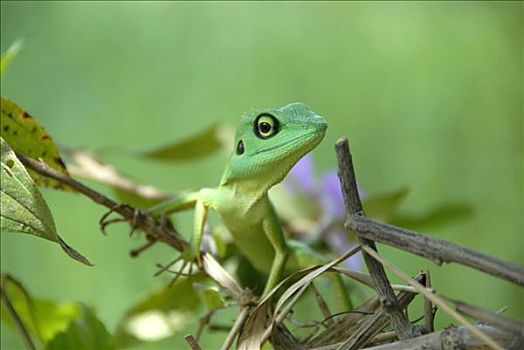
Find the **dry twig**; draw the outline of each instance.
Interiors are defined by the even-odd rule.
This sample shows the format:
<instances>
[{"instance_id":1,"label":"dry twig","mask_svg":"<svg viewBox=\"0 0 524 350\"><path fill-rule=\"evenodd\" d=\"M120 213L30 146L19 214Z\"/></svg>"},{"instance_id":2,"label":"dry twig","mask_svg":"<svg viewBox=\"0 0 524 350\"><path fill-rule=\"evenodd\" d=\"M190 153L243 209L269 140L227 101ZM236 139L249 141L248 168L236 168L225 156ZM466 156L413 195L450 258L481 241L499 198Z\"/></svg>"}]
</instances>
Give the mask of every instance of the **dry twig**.
<instances>
[{"instance_id":1,"label":"dry twig","mask_svg":"<svg viewBox=\"0 0 524 350\"><path fill-rule=\"evenodd\" d=\"M495 350L502 350L502 347L498 344L490 337L479 330L461 315L450 307L438 296L427 291L425 287L404 273L384 258L379 256L375 251L367 247L362 247L369 255L388 268L403 280L415 288L428 299L441 308L445 312L466 327L474 334Z\"/></svg>"},{"instance_id":2,"label":"dry twig","mask_svg":"<svg viewBox=\"0 0 524 350\"><path fill-rule=\"evenodd\" d=\"M424 300L424 314L425 326L424 326L427 332L433 332L434 330L434 318L436 310L437 309L434 309L432 304L430 300L426 298ZM426 276L426 282L425 284L426 288L431 288L431 279L429 270L425 272Z\"/></svg>"},{"instance_id":3,"label":"dry twig","mask_svg":"<svg viewBox=\"0 0 524 350\"><path fill-rule=\"evenodd\" d=\"M202 350L198 343L195 339L191 334L189 334L184 337L187 343L188 343L192 350Z\"/></svg>"},{"instance_id":4,"label":"dry twig","mask_svg":"<svg viewBox=\"0 0 524 350\"><path fill-rule=\"evenodd\" d=\"M173 228L163 227L155 222L154 218L142 213L135 208L118 204L104 195L77 181L70 177L51 168L44 163L25 156L25 155L16 152L17 157L26 167L30 168L44 176L49 177L68 185L80 193L86 196L98 204L102 205L119 214L125 218L129 222L135 222L136 227L139 228L155 239L163 242L181 252L185 250L188 245Z\"/></svg>"},{"instance_id":5,"label":"dry twig","mask_svg":"<svg viewBox=\"0 0 524 350\"><path fill-rule=\"evenodd\" d=\"M486 349L487 344L474 335L470 330L463 326L458 327L452 327L418 337L392 343L364 348L367 350L443 350L468 349ZM523 338L516 338L496 328L479 325L475 328L495 339L507 349L515 350L522 349L523 342ZM336 350L340 344L333 344L331 345L313 348L310 350Z\"/></svg>"},{"instance_id":6,"label":"dry twig","mask_svg":"<svg viewBox=\"0 0 524 350\"><path fill-rule=\"evenodd\" d=\"M462 314L473 318L477 320L497 327L510 333L522 336L524 336L524 322L505 315L499 314L465 302L446 297L444 298L455 305L455 310Z\"/></svg>"},{"instance_id":7,"label":"dry twig","mask_svg":"<svg viewBox=\"0 0 524 350\"><path fill-rule=\"evenodd\" d=\"M411 324L406 316L402 311L399 305L394 292L390 284L383 267L376 261L371 258L366 254L363 254L365 262L371 276L375 283L379 299L391 320L391 324L397 333L400 339L405 339L419 335L420 331L416 327ZM338 171L345 204L348 217L365 217L358 193L352 158L347 139L344 138L337 141L336 146L336 150L339 168ZM363 247L369 247L376 251L377 249L375 243L371 240L358 235L358 240Z\"/></svg>"}]
</instances>

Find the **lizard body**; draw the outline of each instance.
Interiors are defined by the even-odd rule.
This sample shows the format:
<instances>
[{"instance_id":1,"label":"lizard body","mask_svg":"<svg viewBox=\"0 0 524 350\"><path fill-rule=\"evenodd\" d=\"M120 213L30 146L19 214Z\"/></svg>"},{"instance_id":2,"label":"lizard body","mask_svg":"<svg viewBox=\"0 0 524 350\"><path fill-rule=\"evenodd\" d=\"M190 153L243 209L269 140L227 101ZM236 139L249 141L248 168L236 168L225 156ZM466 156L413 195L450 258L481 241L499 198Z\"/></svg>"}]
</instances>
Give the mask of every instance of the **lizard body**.
<instances>
[{"instance_id":1,"label":"lizard body","mask_svg":"<svg viewBox=\"0 0 524 350\"><path fill-rule=\"evenodd\" d=\"M243 116L235 135L234 149L221 179L219 186L215 188L206 188L165 201L149 210L154 214L168 213L194 207L195 213L191 247L183 258L193 259L199 255L202 233L208 209L216 211L231 234L237 247L256 269L269 275L263 295L267 294L278 282L285 269L294 269L321 262L322 258L306 246L294 241L286 240L274 208L268 196L268 190L283 179L298 160L319 144L323 138L327 127L326 121L301 103L293 103L281 108L250 112Z\"/></svg>"}]
</instances>

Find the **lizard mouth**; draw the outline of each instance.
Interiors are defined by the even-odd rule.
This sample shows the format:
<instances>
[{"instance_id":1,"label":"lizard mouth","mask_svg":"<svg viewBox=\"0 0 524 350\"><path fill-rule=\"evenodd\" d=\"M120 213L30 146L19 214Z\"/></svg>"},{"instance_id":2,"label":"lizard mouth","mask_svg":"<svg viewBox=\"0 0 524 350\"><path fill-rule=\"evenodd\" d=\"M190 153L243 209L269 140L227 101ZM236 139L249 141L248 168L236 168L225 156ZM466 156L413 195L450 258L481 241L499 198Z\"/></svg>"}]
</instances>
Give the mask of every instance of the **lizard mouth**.
<instances>
[{"instance_id":1,"label":"lizard mouth","mask_svg":"<svg viewBox=\"0 0 524 350\"><path fill-rule=\"evenodd\" d=\"M253 156L259 154L280 149L289 148L290 146L299 150L303 149L307 152L313 148L323 139L324 133L309 132L311 133L303 134L298 136L258 150L252 154Z\"/></svg>"}]
</instances>

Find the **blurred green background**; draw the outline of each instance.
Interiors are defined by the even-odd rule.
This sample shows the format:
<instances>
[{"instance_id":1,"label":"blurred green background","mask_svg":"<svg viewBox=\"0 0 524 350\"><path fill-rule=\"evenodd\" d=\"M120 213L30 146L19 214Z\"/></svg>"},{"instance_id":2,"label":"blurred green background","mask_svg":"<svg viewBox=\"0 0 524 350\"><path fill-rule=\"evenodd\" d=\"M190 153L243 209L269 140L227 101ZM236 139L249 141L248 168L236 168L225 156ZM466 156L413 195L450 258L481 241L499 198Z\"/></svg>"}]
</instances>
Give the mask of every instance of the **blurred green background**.
<instances>
[{"instance_id":1,"label":"blurred green background","mask_svg":"<svg viewBox=\"0 0 524 350\"><path fill-rule=\"evenodd\" d=\"M234 126L243 111L302 101L329 120L327 138L313 153L318 173L336 166L333 144L339 136L349 136L359 181L369 194L383 193L407 185L411 191L401 210L416 214L450 201L469 203L475 214L467 220L427 232L519 264L524 264L523 183L523 2L303 3L219 3L1 2L1 48L3 52L16 39L24 39L25 48L11 64L2 82L2 94L17 102L43 123L58 144L93 149L112 146L134 149L149 148L188 136L219 120ZM82 197L44 189L62 237L96 264L92 269L76 263L50 242L23 235L5 234L1 236L1 269L18 277L35 296L62 301L82 301L94 307L111 332L126 309L168 278L152 278L155 263L169 261L174 253L167 248L155 247L136 260L129 257L128 251L142 242L137 238L129 239L125 226L110 227L108 238L100 235L97 222L105 210ZM410 275L431 268L433 285L442 293L496 310L508 304L508 315L524 317L523 289L457 264L439 267L428 261L383 246L380 251ZM226 159L220 154L193 162L171 164L139 161L123 157L110 157L110 161L135 178L171 191L217 185ZM2 349L13 349L23 346L15 332L2 326ZM205 336L202 343L212 349L225 335ZM439 312L439 327L452 321ZM187 348L182 342L167 344L171 348Z\"/></svg>"}]
</instances>

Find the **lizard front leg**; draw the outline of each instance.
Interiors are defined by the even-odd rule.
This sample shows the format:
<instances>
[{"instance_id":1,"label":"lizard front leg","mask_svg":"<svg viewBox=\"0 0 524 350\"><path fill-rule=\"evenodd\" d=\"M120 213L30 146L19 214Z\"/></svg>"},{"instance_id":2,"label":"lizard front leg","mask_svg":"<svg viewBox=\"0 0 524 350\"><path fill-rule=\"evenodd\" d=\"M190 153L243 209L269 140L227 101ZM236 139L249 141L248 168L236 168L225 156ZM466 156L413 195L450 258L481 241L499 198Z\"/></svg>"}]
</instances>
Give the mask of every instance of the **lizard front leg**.
<instances>
[{"instance_id":1,"label":"lizard front leg","mask_svg":"<svg viewBox=\"0 0 524 350\"><path fill-rule=\"evenodd\" d=\"M180 258L187 262L197 260L198 265L200 265L200 249L205 222L207 217L209 197L212 193L212 189L204 189L197 192L192 192L179 195L158 204L147 211L151 215L156 216L185 210L195 208L192 233L190 246L187 250L183 252Z\"/></svg>"},{"instance_id":2,"label":"lizard front leg","mask_svg":"<svg viewBox=\"0 0 524 350\"><path fill-rule=\"evenodd\" d=\"M270 272L262 297L268 294L278 283L284 270L286 261L289 254L289 250L285 240L283 232L277 216L271 204L269 203L270 209L267 216L263 220L263 229L266 236L275 251L275 255L272 264Z\"/></svg>"},{"instance_id":3,"label":"lizard front leg","mask_svg":"<svg viewBox=\"0 0 524 350\"><path fill-rule=\"evenodd\" d=\"M146 213L150 214L157 217L163 214L167 214L179 211L191 209L193 207L200 196L200 192L191 192L185 193L178 194L172 198L170 198L146 210Z\"/></svg>"}]
</instances>

